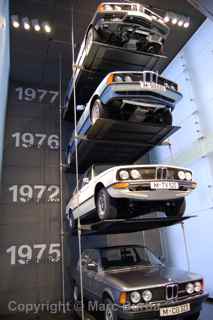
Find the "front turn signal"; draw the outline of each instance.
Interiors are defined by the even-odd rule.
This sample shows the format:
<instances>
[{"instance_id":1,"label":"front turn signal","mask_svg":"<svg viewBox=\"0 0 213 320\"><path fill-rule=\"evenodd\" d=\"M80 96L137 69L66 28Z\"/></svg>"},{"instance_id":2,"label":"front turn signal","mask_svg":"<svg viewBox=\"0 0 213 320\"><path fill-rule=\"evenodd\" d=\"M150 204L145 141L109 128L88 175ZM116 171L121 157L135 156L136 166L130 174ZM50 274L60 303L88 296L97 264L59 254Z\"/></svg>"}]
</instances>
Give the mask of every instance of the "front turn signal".
<instances>
[{"instance_id":1,"label":"front turn signal","mask_svg":"<svg viewBox=\"0 0 213 320\"><path fill-rule=\"evenodd\" d=\"M122 183L116 183L112 185L112 188L117 189L127 189L129 186L129 184L124 182Z\"/></svg>"},{"instance_id":2,"label":"front turn signal","mask_svg":"<svg viewBox=\"0 0 213 320\"><path fill-rule=\"evenodd\" d=\"M126 304L127 300L127 293L125 292L121 292L119 298L119 304L123 305Z\"/></svg>"},{"instance_id":3,"label":"front turn signal","mask_svg":"<svg viewBox=\"0 0 213 320\"><path fill-rule=\"evenodd\" d=\"M107 80L107 85L111 85L113 83L114 79L114 74L112 73L108 75Z\"/></svg>"},{"instance_id":4,"label":"front turn signal","mask_svg":"<svg viewBox=\"0 0 213 320\"><path fill-rule=\"evenodd\" d=\"M105 11L104 6L104 4L102 3L98 5L100 6L97 7L97 11L100 13L103 13Z\"/></svg>"}]
</instances>

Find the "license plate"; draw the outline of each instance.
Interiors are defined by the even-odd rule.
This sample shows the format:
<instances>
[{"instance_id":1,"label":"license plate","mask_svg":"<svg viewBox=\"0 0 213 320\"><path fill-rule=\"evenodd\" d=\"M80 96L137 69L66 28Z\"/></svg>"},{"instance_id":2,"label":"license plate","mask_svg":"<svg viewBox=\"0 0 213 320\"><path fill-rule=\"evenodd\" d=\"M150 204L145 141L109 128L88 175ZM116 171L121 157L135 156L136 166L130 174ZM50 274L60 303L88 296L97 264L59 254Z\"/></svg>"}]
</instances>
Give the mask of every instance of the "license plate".
<instances>
[{"instance_id":1,"label":"license plate","mask_svg":"<svg viewBox=\"0 0 213 320\"><path fill-rule=\"evenodd\" d=\"M151 189L162 190L178 190L179 188L179 184L176 182L170 182L162 181L160 182L151 182Z\"/></svg>"},{"instance_id":2,"label":"license plate","mask_svg":"<svg viewBox=\"0 0 213 320\"><path fill-rule=\"evenodd\" d=\"M186 304L178 306L164 308L160 308L160 316L163 317L173 316L185 313L190 311L190 304Z\"/></svg>"}]
</instances>

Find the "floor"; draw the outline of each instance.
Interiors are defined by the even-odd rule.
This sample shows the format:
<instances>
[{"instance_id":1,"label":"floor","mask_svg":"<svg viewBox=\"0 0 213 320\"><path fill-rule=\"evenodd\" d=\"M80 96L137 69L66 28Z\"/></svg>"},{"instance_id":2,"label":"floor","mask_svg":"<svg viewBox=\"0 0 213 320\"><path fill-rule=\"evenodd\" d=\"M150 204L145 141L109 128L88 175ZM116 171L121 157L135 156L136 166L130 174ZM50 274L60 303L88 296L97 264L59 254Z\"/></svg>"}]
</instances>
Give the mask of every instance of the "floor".
<instances>
[{"instance_id":1,"label":"floor","mask_svg":"<svg viewBox=\"0 0 213 320\"><path fill-rule=\"evenodd\" d=\"M203 307L203 309L201 315L200 320L213 320L213 303L205 303Z\"/></svg>"}]
</instances>

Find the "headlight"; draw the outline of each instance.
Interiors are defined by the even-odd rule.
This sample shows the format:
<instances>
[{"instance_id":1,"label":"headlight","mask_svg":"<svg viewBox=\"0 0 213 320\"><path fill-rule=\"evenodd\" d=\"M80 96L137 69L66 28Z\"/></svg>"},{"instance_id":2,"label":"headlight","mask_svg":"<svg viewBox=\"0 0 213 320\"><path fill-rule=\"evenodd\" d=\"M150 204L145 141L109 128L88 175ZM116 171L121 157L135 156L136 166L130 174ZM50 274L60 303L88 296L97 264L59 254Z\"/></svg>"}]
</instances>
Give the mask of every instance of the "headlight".
<instances>
[{"instance_id":1,"label":"headlight","mask_svg":"<svg viewBox=\"0 0 213 320\"><path fill-rule=\"evenodd\" d=\"M185 175L186 180L191 181L192 179L192 174L190 172L186 172Z\"/></svg>"},{"instance_id":2,"label":"headlight","mask_svg":"<svg viewBox=\"0 0 213 320\"><path fill-rule=\"evenodd\" d=\"M193 284L192 283L188 283L186 286L186 292L189 294L193 294L195 289Z\"/></svg>"},{"instance_id":3,"label":"headlight","mask_svg":"<svg viewBox=\"0 0 213 320\"><path fill-rule=\"evenodd\" d=\"M141 294L137 291L135 291L131 293L130 296L130 300L131 298L132 303L136 304L140 302L141 298Z\"/></svg>"},{"instance_id":4,"label":"headlight","mask_svg":"<svg viewBox=\"0 0 213 320\"><path fill-rule=\"evenodd\" d=\"M183 171L179 171L178 174L179 179L184 180L186 176L185 177L185 172Z\"/></svg>"},{"instance_id":5,"label":"headlight","mask_svg":"<svg viewBox=\"0 0 213 320\"><path fill-rule=\"evenodd\" d=\"M114 9L117 11L121 11L123 9L119 6L115 5Z\"/></svg>"},{"instance_id":6,"label":"headlight","mask_svg":"<svg viewBox=\"0 0 213 320\"><path fill-rule=\"evenodd\" d=\"M194 291L198 293L199 292L202 290L202 283L198 281L199 282L195 282L194 287Z\"/></svg>"},{"instance_id":7,"label":"headlight","mask_svg":"<svg viewBox=\"0 0 213 320\"><path fill-rule=\"evenodd\" d=\"M139 171L135 169L133 169L132 171L131 169L130 175L131 173L131 177L134 179L138 179L141 178L141 175Z\"/></svg>"},{"instance_id":8,"label":"headlight","mask_svg":"<svg viewBox=\"0 0 213 320\"><path fill-rule=\"evenodd\" d=\"M128 75L126 76L125 77L125 82L133 82L132 78Z\"/></svg>"},{"instance_id":9,"label":"headlight","mask_svg":"<svg viewBox=\"0 0 213 320\"><path fill-rule=\"evenodd\" d=\"M113 10L112 6L108 5L105 5L104 8L105 11L113 11Z\"/></svg>"},{"instance_id":10,"label":"headlight","mask_svg":"<svg viewBox=\"0 0 213 320\"><path fill-rule=\"evenodd\" d=\"M145 290L144 292L143 290L142 296L144 301L147 302L151 301L152 297L152 292L149 290Z\"/></svg>"},{"instance_id":11,"label":"headlight","mask_svg":"<svg viewBox=\"0 0 213 320\"><path fill-rule=\"evenodd\" d=\"M123 82L123 80L121 76L117 75L114 77L114 81L117 82Z\"/></svg>"},{"instance_id":12,"label":"headlight","mask_svg":"<svg viewBox=\"0 0 213 320\"><path fill-rule=\"evenodd\" d=\"M122 180L126 180L129 179L129 175L128 171L124 170L123 170L119 172L119 175Z\"/></svg>"}]
</instances>

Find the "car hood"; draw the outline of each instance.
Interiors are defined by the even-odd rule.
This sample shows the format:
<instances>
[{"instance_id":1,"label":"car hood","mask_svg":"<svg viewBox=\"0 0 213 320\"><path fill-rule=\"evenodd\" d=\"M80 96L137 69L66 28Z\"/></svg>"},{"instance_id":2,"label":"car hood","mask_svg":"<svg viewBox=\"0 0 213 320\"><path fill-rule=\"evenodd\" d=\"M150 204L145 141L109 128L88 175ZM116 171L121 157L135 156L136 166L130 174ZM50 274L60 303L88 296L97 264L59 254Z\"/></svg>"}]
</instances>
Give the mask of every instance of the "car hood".
<instances>
[{"instance_id":1,"label":"car hood","mask_svg":"<svg viewBox=\"0 0 213 320\"><path fill-rule=\"evenodd\" d=\"M154 267L134 267L122 269L118 269L109 271L105 271L105 276L109 281L110 283L115 285L125 290L134 290L142 288L154 287L176 282L178 283L196 280L201 278L200 276L183 270L178 270L174 268L170 268L162 266L158 266Z\"/></svg>"}]
</instances>

